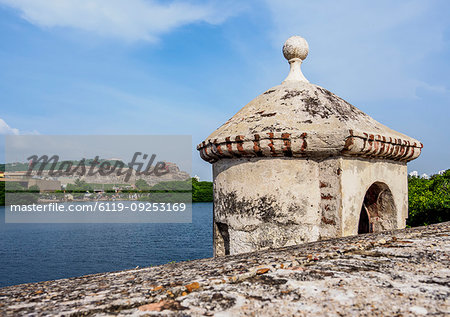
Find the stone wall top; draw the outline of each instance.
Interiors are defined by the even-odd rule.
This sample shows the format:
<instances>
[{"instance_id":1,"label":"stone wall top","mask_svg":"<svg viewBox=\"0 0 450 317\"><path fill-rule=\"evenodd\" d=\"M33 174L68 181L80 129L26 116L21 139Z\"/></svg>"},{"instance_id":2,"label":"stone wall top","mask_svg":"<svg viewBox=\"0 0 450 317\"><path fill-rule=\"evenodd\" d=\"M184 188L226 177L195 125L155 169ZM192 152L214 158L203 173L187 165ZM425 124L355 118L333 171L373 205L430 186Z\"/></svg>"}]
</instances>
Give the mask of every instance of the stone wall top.
<instances>
[{"instance_id":1,"label":"stone wall top","mask_svg":"<svg viewBox=\"0 0 450 317\"><path fill-rule=\"evenodd\" d=\"M113 314L126 315L157 314L172 316L221 316L225 315L264 316L321 316L325 314L340 315L417 315L429 314L442 315L449 312L450 255L450 222L425 227L349 237L317 242L296 246L239 255L191 261L119 272L104 273L81 277L7 287L0 289L0 315L17 316L30 314L34 316L55 315L102 315Z\"/></svg>"}]
</instances>

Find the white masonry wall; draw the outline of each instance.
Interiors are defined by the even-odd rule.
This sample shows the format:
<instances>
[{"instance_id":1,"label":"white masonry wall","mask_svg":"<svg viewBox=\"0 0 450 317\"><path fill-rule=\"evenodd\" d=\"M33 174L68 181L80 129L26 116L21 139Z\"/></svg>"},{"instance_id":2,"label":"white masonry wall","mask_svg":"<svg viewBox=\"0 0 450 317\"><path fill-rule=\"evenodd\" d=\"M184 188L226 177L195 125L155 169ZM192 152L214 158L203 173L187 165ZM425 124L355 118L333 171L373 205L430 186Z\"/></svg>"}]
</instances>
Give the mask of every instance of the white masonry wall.
<instances>
[{"instance_id":1,"label":"white masonry wall","mask_svg":"<svg viewBox=\"0 0 450 317\"><path fill-rule=\"evenodd\" d=\"M374 208L378 208L371 219L374 223L374 231L404 228L407 215L407 174L406 163L365 158L336 157L327 159L287 158L257 158L223 159L213 164L214 192L214 245L215 255L234 254L285 246L338 237L357 234L362 204L368 188L376 182L389 194L382 196L386 199L377 201ZM389 214L384 212L383 208L389 210Z\"/></svg>"},{"instance_id":2,"label":"white masonry wall","mask_svg":"<svg viewBox=\"0 0 450 317\"><path fill-rule=\"evenodd\" d=\"M318 183L319 168L317 162L309 159L275 158L247 158L243 159L223 159L213 164L214 192L214 223L226 224L227 236L225 240L229 239L229 253L234 254L269 248L298 244L319 239L320 212L320 189ZM225 254L223 237L217 233L218 228L215 224L214 246L216 255Z\"/></svg>"},{"instance_id":3,"label":"white masonry wall","mask_svg":"<svg viewBox=\"0 0 450 317\"><path fill-rule=\"evenodd\" d=\"M389 219L385 218L383 229L387 230L391 229L404 228L408 212L408 200L407 169L406 162L390 161L385 160L354 158L341 158L341 166L342 172L341 176L342 198L342 236L358 234L358 225L361 208L365 194L369 187L376 182L384 184L390 189L396 210L394 215Z\"/></svg>"}]
</instances>

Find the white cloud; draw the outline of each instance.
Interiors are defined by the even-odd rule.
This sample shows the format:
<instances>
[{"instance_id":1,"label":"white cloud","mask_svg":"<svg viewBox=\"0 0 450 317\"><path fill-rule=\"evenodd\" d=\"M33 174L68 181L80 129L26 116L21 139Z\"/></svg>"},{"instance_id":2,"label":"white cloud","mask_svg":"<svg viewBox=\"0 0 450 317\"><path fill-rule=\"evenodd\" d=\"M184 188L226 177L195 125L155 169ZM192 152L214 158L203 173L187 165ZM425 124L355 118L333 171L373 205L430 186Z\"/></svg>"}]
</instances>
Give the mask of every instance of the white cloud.
<instances>
[{"instance_id":1,"label":"white cloud","mask_svg":"<svg viewBox=\"0 0 450 317\"><path fill-rule=\"evenodd\" d=\"M0 135L40 135L40 133L36 130L18 130L20 129L10 127L4 120L0 118Z\"/></svg>"},{"instance_id":2,"label":"white cloud","mask_svg":"<svg viewBox=\"0 0 450 317\"><path fill-rule=\"evenodd\" d=\"M157 40L158 36L181 26L193 23L204 22L212 24L218 24L222 22L238 9L232 1L220 1L210 0L201 4L184 1L158 2L154 0L60 0L56 1L42 0L0 0L0 4L4 4L19 10L23 19L42 27L67 27L79 29L105 36L114 37L132 41L138 40L153 41Z\"/></svg>"},{"instance_id":3,"label":"white cloud","mask_svg":"<svg viewBox=\"0 0 450 317\"><path fill-rule=\"evenodd\" d=\"M4 120L0 118L0 135L6 134L10 134L17 135L19 134L19 130L14 128L11 128Z\"/></svg>"}]
</instances>

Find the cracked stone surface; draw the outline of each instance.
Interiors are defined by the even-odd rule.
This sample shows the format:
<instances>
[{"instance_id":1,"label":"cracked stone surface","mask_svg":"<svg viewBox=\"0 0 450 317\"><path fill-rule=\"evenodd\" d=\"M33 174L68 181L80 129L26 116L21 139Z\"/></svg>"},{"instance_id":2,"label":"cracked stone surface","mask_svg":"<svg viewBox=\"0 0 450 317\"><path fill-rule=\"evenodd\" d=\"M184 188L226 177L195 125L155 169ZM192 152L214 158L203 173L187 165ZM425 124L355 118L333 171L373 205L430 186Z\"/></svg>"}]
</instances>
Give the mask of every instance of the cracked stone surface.
<instances>
[{"instance_id":1,"label":"cracked stone surface","mask_svg":"<svg viewBox=\"0 0 450 317\"><path fill-rule=\"evenodd\" d=\"M224 257L212 258L117 272L104 273L74 278L12 286L0 289L0 316L30 315L35 316L53 315L76 316L94 315L99 316L117 315L122 316L132 315L195 316L335 316L368 315L373 316L448 315L450 311L449 301L450 265L449 257L450 245L450 222L431 226L335 239L276 249Z\"/></svg>"}]
</instances>

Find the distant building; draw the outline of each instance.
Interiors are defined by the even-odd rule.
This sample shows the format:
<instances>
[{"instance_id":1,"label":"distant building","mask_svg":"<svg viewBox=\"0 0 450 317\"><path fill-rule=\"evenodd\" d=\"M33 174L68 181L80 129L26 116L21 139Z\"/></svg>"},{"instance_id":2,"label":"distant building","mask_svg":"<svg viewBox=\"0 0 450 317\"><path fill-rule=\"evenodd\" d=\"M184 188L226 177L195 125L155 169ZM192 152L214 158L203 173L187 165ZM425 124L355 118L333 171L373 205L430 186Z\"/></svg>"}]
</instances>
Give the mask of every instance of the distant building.
<instances>
[{"instance_id":1,"label":"distant building","mask_svg":"<svg viewBox=\"0 0 450 317\"><path fill-rule=\"evenodd\" d=\"M61 182L58 180L48 179L34 178L29 176L26 171L18 171L16 172L5 172L2 178L1 176L2 181L13 182L17 183L26 188L30 188L32 186L38 186L41 192L51 192L57 190L61 190Z\"/></svg>"},{"instance_id":2,"label":"distant building","mask_svg":"<svg viewBox=\"0 0 450 317\"><path fill-rule=\"evenodd\" d=\"M34 179L33 179L33 178L28 180L28 189L32 186L38 186L40 190L40 192L53 192L57 190L61 190L61 182L57 180Z\"/></svg>"},{"instance_id":3,"label":"distant building","mask_svg":"<svg viewBox=\"0 0 450 317\"><path fill-rule=\"evenodd\" d=\"M4 173L4 177L6 178L25 179L30 177L30 176L27 171L5 171Z\"/></svg>"}]
</instances>

